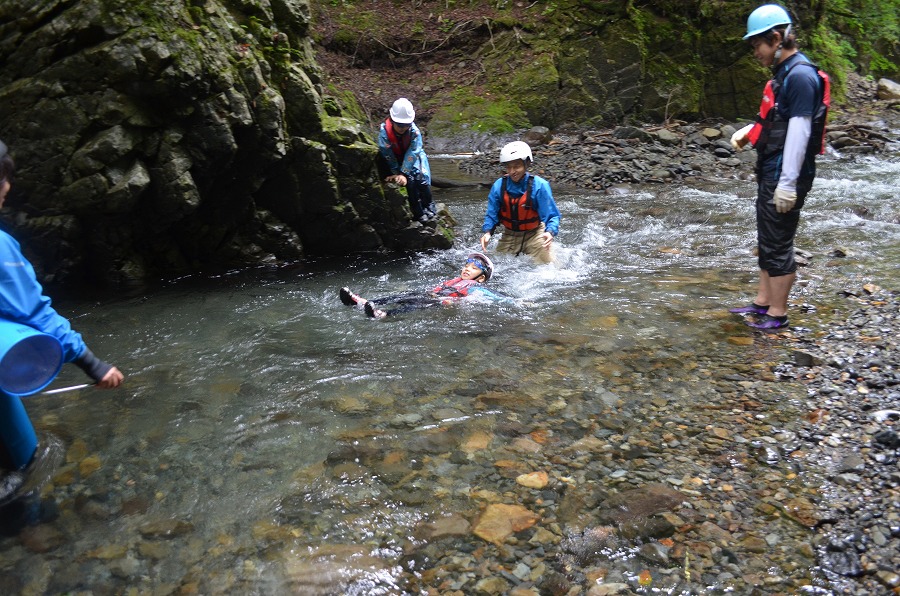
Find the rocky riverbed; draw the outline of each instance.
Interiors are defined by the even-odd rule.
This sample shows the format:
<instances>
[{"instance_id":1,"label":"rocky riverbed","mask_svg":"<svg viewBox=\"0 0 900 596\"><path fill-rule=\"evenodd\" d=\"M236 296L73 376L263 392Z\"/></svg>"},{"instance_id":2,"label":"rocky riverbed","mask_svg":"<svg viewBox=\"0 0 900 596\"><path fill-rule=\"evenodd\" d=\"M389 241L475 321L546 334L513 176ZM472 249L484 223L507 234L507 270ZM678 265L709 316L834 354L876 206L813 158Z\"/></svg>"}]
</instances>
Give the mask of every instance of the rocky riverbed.
<instances>
[{"instance_id":1,"label":"rocky riverbed","mask_svg":"<svg viewBox=\"0 0 900 596\"><path fill-rule=\"evenodd\" d=\"M522 138L533 146L534 160L533 172L547 179L556 187L614 192L614 188L621 185L655 183L696 183L711 179L732 178L747 179L753 175L756 154L754 150L735 151L730 144L730 136L745 123L712 122L708 123L682 123L667 127L645 126L621 126L607 130L592 130L569 134L551 135L549 131L539 127L527 132ZM882 153L891 141L895 142L898 117L888 112L889 117L862 118L857 116L832 125L827 133L829 149L845 155ZM460 169L491 182L501 173L497 160L498 149L492 148L460 163Z\"/></svg>"},{"instance_id":2,"label":"rocky riverbed","mask_svg":"<svg viewBox=\"0 0 900 596\"><path fill-rule=\"evenodd\" d=\"M416 408L383 416L371 396L345 395L331 404L335 411L357 414L361 426L344 430L338 447L322 463L295 472L296 489L278 502L273 515L254 521L252 549L233 525L209 539L191 517L171 515L166 503L187 490L184 480L197 472L191 460L169 457L148 462L140 448L109 464L80 439L72 440L47 498L25 523L1 539L0 585L5 593L119 592L130 586L151 593L242 593L257 590L260 573L276 564L285 570L280 591L306 594L581 595L634 594L889 594L900 589L900 436L900 355L900 294L867 284L819 302L819 308L795 304L801 322L815 321L816 331L798 326L775 334L747 334L735 316L724 314L727 339L752 359L742 362L711 353L676 353L676 346L656 337L657 352L635 345L606 358L605 340L621 323L604 317L582 321L585 327L610 330L599 335L535 338L504 348L533 363L524 379L499 369L446 390L471 397L472 409L444 406L440 395L422 394ZM236 461L227 476L201 491L221 491L223 482L238 482L281 464L247 450L247 461ZM118 527L99 544L85 536L92 525ZM409 524L387 523L398 515Z\"/></svg>"},{"instance_id":3,"label":"rocky riverbed","mask_svg":"<svg viewBox=\"0 0 900 596\"><path fill-rule=\"evenodd\" d=\"M800 453L803 460L824 465L828 473L823 486L814 542L821 570L845 588L844 593L869 594L900 592L900 469L897 462L900 451L900 353L897 346L900 333L900 299L898 293L868 286L856 292L847 292L845 306L820 338L797 338L793 361L776 367L773 372L780 379L803 383L806 388L807 415L796 435L777 446L777 451L761 444L760 455L774 462Z\"/></svg>"},{"instance_id":4,"label":"rocky riverbed","mask_svg":"<svg viewBox=\"0 0 900 596\"><path fill-rule=\"evenodd\" d=\"M138 592L155 593L253 593L261 590L310 594L574 594L884 594L898 591L898 388L897 365L898 296L890 284L830 283L828 293L798 287L791 305L792 328L773 334L750 331L724 309L696 308L696 288L716 288L731 297L744 286L712 268L685 275L666 274L665 328L654 326L643 311L606 310L587 297L547 310L540 326L524 321L522 333L502 333L487 320L454 351L440 350L455 370L441 380L340 386L298 409L293 388L285 405L268 401L279 393L268 379L258 395L253 382L217 374L211 388L192 395L193 382L167 385L167 367L197 350L187 342L150 355L161 371L149 375L106 423L97 399L85 396L64 410L34 411L41 428L59 436L64 463L50 461L50 482L18 512L4 509L0 556L0 593ZM325 377L361 359L368 379L375 359L350 337L313 354ZM264 326L251 315L248 328L229 327L222 345L265 327L276 337L262 349L268 371L273 347L292 337L282 325L278 300L265 298L255 316L272 311ZM328 436L327 449L309 459L283 443L269 449L270 432L283 429L286 442L308 427ZM597 132L614 147L645 150L635 142ZM310 290L319 321L328 321L319 290ZM130 305L127 321L158 320ZM288 470L290 483L273 490L268 480ZM157 420L144 409L146 403L174 414ZM227 354L214 367L228 370L234 363ZM284 386L295 387L297 370L291 368ZM221 444L228 447L205 460L203 454ZM741 170L711 159L724 173ZM336 415L342 421L333 428L321 422ZM241 429L227 427L237 411ZM291 293L287 313L299 308ZM559 139L539 152L563 147Z\"/></svg>"},{"instance_id":5,"label":"rocky riverbed","mask_svg":"<svg viewBox=\"0 0 900 596\"><path fill-rule=\"evenodd\" d=\"M538 126L520 137L532 145L535 159L533 171L560 187L598 191L609 191L620 185L648 183L694 183L709 179L734 178L746 179L752 176L757 153L751 149L736 152L730 145L730 136L747 122L736 123L719 121L692 123L676 121L664 126L621 126L611 129L553 133ZM847 107L832 110L827 135L829 150L845 155L879 154L897 140L897 131L900 127L900 99L879 99L878 86L853 76L847 94ZM500 173L497 157L500 146L513 138L486 138L479 143L479 153L472 158L460 162L460 167L468 173L492 182Z\"/></svg>"}]
</instances>

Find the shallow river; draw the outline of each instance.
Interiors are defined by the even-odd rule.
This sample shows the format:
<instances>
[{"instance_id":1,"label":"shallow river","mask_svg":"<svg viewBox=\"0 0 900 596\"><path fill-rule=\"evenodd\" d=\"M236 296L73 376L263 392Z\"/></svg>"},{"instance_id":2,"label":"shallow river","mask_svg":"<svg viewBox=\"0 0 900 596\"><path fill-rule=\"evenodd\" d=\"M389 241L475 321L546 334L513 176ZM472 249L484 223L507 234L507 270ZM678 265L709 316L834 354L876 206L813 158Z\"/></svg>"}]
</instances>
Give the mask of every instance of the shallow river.
<instances>
[{"instance_id":1,"label":"shallow river","mask_svg":"<svg viewBox=\"0 0 900 596\"><path fill-rule=\"evenodd\" d=\"M755 272L752 182L732 180L698 187L655 186L619 196L555 191L563 219L558 244L560 266L535 266L525 259L497 255L494 288L523 300L518 306L477 303L417 312L378 322L337 300L342 285L369 298L433 285L456 274L478 238L486 191L473 188L435 191L458 222L456 247L434 254L314 260L296 266L181 279L130 297L87 302L55 300L95 352L127 373L126 388L112 392L79 391L28 398L26 405L42 436L48 477L43 500L26 514L46 521L0 539L0 591L28 593L96 592L119 593L418 593L428 584L472 594L484 577L531 586L557 562L561 538L598 524L588 509L572 514L571 496L599 490L608 496L653 483L681 492L684 502L664 513L671 518L709 520L730 535L699 531L690 550L666 543L670 558L638 556L639 545L622 540L602 565L606 579L665 593L743 592L749 575L786 593L829 589L809 549L810 529L764 514L763 502L816 499L816 468L773 468L747 461L748 446L789 436L792 421L805 414L802 387L769 379L772 365L787 360L788 342L747 329L725 308L753 299ZM900 253L899 159L830 158L821 161L820 175L803 216L797 246L812 254L791 297L793 334L818 333L817 314L840 302L837 292L870 283L897 288ZM474 534L481 512L497 503L521 506L540 518L495 545ZM547 487L525 488L515 478L531 472L547 472ZM53 387L85 382L78 370L67 366ZM436 160L439 174L461 178L449 161ZM457 523L445 537L433 527L442 518ZM737 407L756 387L754 408Z\"/></svg>"}]
</instances>

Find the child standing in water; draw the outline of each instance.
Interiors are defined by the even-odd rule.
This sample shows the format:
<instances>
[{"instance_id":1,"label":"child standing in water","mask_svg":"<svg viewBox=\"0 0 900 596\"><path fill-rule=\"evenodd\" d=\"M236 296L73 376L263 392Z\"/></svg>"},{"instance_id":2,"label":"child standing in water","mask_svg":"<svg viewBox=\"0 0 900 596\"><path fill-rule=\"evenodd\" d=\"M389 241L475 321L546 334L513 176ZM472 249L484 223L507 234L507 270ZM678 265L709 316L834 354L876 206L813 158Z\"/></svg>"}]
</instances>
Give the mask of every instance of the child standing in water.
<instances>
[{"instance_id":1,"label":"child standing in water","mask_svg":"<svg viewBox=\"0 0 900 596\"><path fill-rule=\"evenodd\" d=\"M553 262L552 243L559 231L560 213L553 197L549 182L543 178L529 173L528 169L532 162L531 146L521 140L504 145L500 153L500 163L505 167L507 174L495 181L489 193L487 210L482 228L483 235L480 240L482 251L486 249L496 227L502 223L504 230L497 246L497 251L517 255L525 253L541 264Z\"/></svg>"}]
</instances>

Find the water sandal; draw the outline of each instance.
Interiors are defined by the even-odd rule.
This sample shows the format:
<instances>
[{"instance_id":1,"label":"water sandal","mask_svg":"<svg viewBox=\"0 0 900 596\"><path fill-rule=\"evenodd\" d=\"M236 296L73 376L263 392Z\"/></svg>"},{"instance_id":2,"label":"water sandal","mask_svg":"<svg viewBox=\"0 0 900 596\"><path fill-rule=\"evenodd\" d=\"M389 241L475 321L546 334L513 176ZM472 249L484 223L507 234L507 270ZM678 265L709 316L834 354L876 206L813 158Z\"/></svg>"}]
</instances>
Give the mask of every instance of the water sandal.
<instances>
[{"instance_id":1,"label":"water sandal","mask_svg":"<svg viewBox=\"0 0 900 596\"><path fill-rule=\"evenodd\" d=\"M765 314L763 314L758 316L755 320L748 320L744 323L753 328L763 330L775 330L788 327L789 325L788 318L785 316L772 316Z\"/></svg>"},{"instance_id":2,"label":"water sandal","mask_svg":"<svg viewBox=\"0 0 900 596\"><path fill-rule=\"evenodd\" d=\"M387 312L383 310L375 308L372 302L366 301L364 307L366 313L369 317L378 318L384 318L387 316Z\"/></svg>"},{"instance_id":3,"label":"water sandal","mask_svg":"<svg viewBox=\"0 0 900 596\"><path fill-rule=\"evenodd\" d=\"M742 307L738 307L730 309L729 308L729 312L735 314L752 314L761 315L766 314L769 307L767 306L761 306L754 303L750 304Z\"/></svg>"}]
</instances>

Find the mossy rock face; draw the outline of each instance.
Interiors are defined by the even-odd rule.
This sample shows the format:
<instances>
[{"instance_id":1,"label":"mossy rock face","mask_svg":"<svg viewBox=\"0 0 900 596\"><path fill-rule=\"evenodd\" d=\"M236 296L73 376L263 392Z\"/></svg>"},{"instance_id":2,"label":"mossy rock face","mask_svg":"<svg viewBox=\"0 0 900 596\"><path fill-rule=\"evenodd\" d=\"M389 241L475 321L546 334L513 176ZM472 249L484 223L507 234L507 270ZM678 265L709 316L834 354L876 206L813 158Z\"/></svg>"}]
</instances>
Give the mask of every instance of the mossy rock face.
<instances>
[{"instance_id":1,"label":"mossy rock face","mask_svg":"<svg viewBox=\"0 0 900 596\"><path fill-rule=\"evenodd\" d=\"M134 274L156 278L200 267L251 263L270 258L295 259L299 253L349 252L387 246L413 250L443 242L444 234L434 230L406 246L396 240L410 223L408 213L371 209L380 219L373 226L352 209L354 202L386 200L378 190L372 141L358 122L346 119L342 111L349 99L325 101L322 80L308 36L310 19L307 0L74 0L3 0L0 4L0 97L0 129L19 166L15 192L29 197L28 214L10 203L13 219L39 218L47 211L72 217L41 220L41 227L23 225L21 239L41 272L62 250L63 234L48 233L47 226L58 225L81 231L77 241L68 240L66 252L75 256L54 268L53 283L134 282ZM39 229L44 242L39 246L28 233Z\"/></svg>"},{"instance_id":2,"label":"mossy rock face","mask_svg":"<svg viewBox=\"0 0 900 596\"><path fill-rule=\"evenodd\" d=\"M552 99L558 92L560 85L560 76L555 63L551 54L547 53L535 55L534 59L523 65L512 74L509 81L509 85L518 103L524 111L528 122L543 122L555 120L556 104Z\"/></svg>"},{"instance_id":3,"label":"mossy rock face","mask_svg":"<svg viewBox=\"0 0 900 596\"><path fill-rule=\"evenodd\" d=\"M566 122L591 125L604 125L622 121L626 115L635 112L639 105L643 77L642 64L642 50L639 42L635 41L636 30L624 21L607 29L602 35L590 37L577 44L568 44L563 46L559 60L560 84L557 112L554 125Z\"/></svg>"},{"instance_id":4,"label":"mossy rock face","mask_svg":"<svg viewBox=\"0 0 900 596\"><path fill-rule=\"evenodd\" d=\"M740 60L734 69L724 69L709 73L706 79L706 87L704 93L704 108L706 112L718 114L735 120L741 118L748 119L754 117L758 111L765 82L770 73L766 70L761 68L752 57L748 56Z\"/></svg>"}]
</instances>

